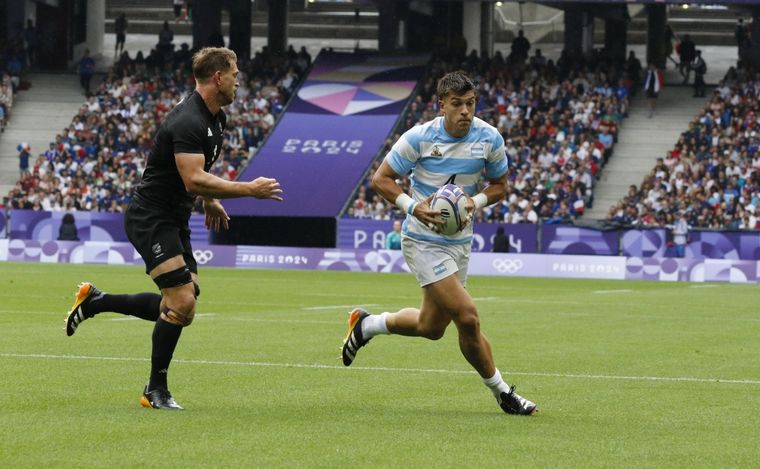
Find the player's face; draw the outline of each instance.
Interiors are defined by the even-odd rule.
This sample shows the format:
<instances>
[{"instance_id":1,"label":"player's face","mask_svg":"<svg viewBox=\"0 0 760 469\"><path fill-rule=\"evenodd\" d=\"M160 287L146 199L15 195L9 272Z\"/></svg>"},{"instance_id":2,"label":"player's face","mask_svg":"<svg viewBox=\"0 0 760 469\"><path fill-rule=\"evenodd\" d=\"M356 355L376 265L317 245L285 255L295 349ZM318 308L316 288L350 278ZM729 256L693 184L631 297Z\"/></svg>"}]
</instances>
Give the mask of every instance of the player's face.
<instances>
[{"instance_id":1,"label":"player's face","mask_svg":"<svg viewBox=\"0 0 760 469\"><path fill-rule=\"evenodd\" d=\"M450 94L438 102L444 115L446 132L455 137L462 137L468 133L474 116L475 108L477 101L477 95L475 90L471 90L461 95Z\"/></svg>"},{"instance_id":2,"label":"player's face","mask_svg":"<svg viewBox=\"0 0 760 469\"><path fill-rule=\"evenodd\" d=\"M239 71L236 64L232 63L230 68L224 72L216 72L219 74L218 83L219 92L222 97L221 105L226 105L232 103L235 97L236 91L239 86L238 77Z\"/></svg>"}]
</instances>

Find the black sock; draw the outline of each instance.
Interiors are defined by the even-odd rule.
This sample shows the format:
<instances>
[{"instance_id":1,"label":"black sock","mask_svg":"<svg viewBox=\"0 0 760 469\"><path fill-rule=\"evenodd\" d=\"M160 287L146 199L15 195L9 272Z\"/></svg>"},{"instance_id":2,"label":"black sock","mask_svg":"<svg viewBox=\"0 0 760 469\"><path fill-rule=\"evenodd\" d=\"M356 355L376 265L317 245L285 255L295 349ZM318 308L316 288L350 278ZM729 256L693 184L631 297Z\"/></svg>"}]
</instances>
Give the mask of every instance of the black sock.
<instances>
[{"instance_id":1,"label":"black sock","mask_svg":"<svg viewBox=\"0 0 760 469\"><path fill-rule=\"evenodd\" d=\"M167 378L168 368L183 328L159 318L156 322L153 333L152 338L151 373L148 388L150 390L160 387L167 389Z\"/></svg>"},{"instance_id":2,"label":"black sock","mask_svg":"<svg viewBox=\"0 0 760 469\"><path fill-rule=\"evenodd\" d=\"M117 295L105 293L102 296L91 299L86 306L86 312L94 315L103 312L114 312L132 316L151 321L156 321L160 314L160 303L162 298L161 294L145 292L132 295Z\"/></svg>"}]
</instances>

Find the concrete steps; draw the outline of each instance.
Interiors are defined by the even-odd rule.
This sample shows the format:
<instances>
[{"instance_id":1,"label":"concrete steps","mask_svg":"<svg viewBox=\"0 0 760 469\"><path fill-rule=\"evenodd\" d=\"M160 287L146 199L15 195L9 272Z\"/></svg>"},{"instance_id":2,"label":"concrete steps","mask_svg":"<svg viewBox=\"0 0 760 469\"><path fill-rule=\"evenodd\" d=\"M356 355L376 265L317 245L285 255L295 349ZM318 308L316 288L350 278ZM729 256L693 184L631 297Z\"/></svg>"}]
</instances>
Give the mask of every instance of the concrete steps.
<instances>
[{"instance_id":1,"label":"concrete steps","mask_svg":"<svg viewBox=\"0 0 760 469\"><path fill-rule=\"evenodd\" d=\"M734 29L738 18L744 18L746 24L751 19L751 15L744 11L728 8L701 8L695 7L684 9L672 5L668 10L668 21L677 37L688 33L698 47L709 45L724 46L736 45L734 37ZM647 18L646 14L639 14L632 19L628 29L628 39L629 43L646 44Z\"/></svg>"},{"instance_id":2,"label":"concrete steps","mask_svg":"<svg viewBox=\"0 0 760 469\"><path fill-rule=\"evenodd\" d=\"M600 179L596 182L594 190L594 206L583 217L587 219L605 219L610 207L618 203L627 193L629 186L633 184L639 188L644 177L654 168L657 158L665 157L667 151L671 150L683 131L688 128L688 123L695 118L707 102L706 98L692 98L693 88L688 86L666 86L658 100L654 116L649 118L648 106L643 92L639 92L631 105L628 118L623 121L613 155L603 170Z\"/></svg>"},{"instance_id":3,"label":"concrete steps","mask_svg":"<svg viewBox=\"0 0 760 469\"><path fill-rule=\"evenodd\" d=\"M86 100L76 74L29 74L27 78L33 86L28 90L18 92L9 124L4 133L0 133L0 195L5 196L18 180L18 152L15 147L22 142L29 142L31 149L30 168L38 155L46 150L56 134L69 125L76 114Z\"/></svg>"}]
</instances>

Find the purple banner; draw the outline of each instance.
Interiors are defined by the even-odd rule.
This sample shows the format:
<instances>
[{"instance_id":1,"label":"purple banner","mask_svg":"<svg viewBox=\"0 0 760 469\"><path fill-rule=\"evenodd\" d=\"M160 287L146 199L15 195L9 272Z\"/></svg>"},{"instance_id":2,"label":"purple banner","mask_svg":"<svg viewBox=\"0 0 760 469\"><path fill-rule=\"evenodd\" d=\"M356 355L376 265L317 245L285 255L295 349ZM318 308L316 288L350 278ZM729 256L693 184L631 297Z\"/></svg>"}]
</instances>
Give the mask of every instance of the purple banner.
<instances>
[{"instance_id":1,"label":"purple banner","mask_svg":"<svg viewBox=\"0 0 760 469\"><path fill-rule=\"evenodd\" d=\"M46 241L11 239L0 240L0 261L86 264L143 265L142 259L131 244L127 242L75 241ZM200 266L234 266L237 252L237 246L206 245L194 248L193 255Z\"/></svg>"},{"instance_id":2,"label":"purple banner","mask_svg":"<svg viewBox=\"0 0 760 469\"><path fill-rule=\"evenodd\" d=\"M224 201L225 209L232 215L331 217L337 216L365 174L373 159L381 149L423 72L424 57L398 57L388 58L368 55L332 53L319 55L309 75L294 97L272 134L238 179L244 182L262 176L275 178L282 184L285 202L257 201L243 198Z\"/></svg>"},{"instance_id":3,"label":"purple banner","mask_svg":"<svg viewBox=\"0 0 760 469\"><path fill-rule=\"evenodd\" d=\"M563 225L554 225L550 224L541 226L542 244L542 253L549 254L607 255L619 255L619 234L617 230L606 231Z\"/></svg>"},{"instance_id":4,"label":"purple banner","mask_svg":"<svg viewBox=\"0 0 760 469\"><path fill-rule=\"evenodd\" d=\"M760 234L755 231L690 231L684 258L703 258L745 260L760 260ZM675 251L672 243L667 242L667 229L652 229L650 230L628 230L623 232L621 242L623 255L630 257L675 257Z\"/></svg>"},{"instance_id":5,"label":"purple banner","mask_svg":"<svg viewBox=\"0 0 760 469\"><path fill-rule=\"evenodd\" d=\"M640 258L632 257L626 258L626 279L668 281L680 281L703 282L709 281L739 283L757 283L759 279L758 274L760 264L756 261L747 261L723 259L669 258Z\"/></svg>"},{"instance_id":6,"label":"purple banner","mask_svg":"<svg viewBox=\"0 0 760 469\"><path fill-rule=\"evenodd\" d=\"M749 232L721 232L693 231L689 233L689 242L686 248L686 257L725 259L734 259L756 260L760 259L760 235L757 231Z\"/></svg>"},{"instance_id":7,"label":"purple banner","mask_svg":"<svg viewBox=\"0 0 760 469\"><path fill-rule=\"evenodd\" d=\"M760 262L724 259L690 259L599 256L482 253L473 253L470 259L469 274L512 277L531 277L708 282L759 283ZM193 254L200 265L225 267L373 272L409 272L401 251L267 247L253 246L222 246L210 245L196 249ZM137 264L142 266L142 260L129 243L14 240L0 239L0 261L56 263Z\"/></svg>"},{"instance_id":8,"label":"purple banner","mask_svg":"<svg viewBox=\"0 0 760 469\"><path fill-rule=\"evenodd\" d=\"M10 239L17 239L43 241L50 241L57 240L62 219L66 212L50 212L26 210L12 210L10 221ZM70 212L74 217L79 241L128 242L124 227L124 215L120 213L76 211ZM203 245L208 244L209 235L204 225L205 216L198 214L192 214L189 223L191 231L191 242L195 245Z\"/></svg>"},{"instance_id":9,"label":"purple banner","mask_svg":"<svg viewBox=\"0 0 760 469\"><path fill-rule=\"evenodd\" d=\"M650 230L627 230L622 234L621 245L623 256L644 257L662 257L666 255L667 246L665 229L652 229Z\"/></svg>"},{"instance_id":10,"label":"purple banner","mask_svg":"<svg viewBox=\"0 0 760 469\"><path fill-rule=\"evenodd\" d=\"M7 237L7 222L5 209L0 209L0 239L3 238Z\"/></svg>"},{"instance_id":11,"label":"purple banner","mask_svg":"<svg viewBox=\"0 0 760 469\"><path fill-rule=\"evenodd\" d=\"M385 237L392 229L392 221L384 220L344 218L338 221L338 234L337 247L343 249L383 249L385 245ZM505 227L505 235L509 237L510 252L521 253L537 253L537 225L531 224L507 224L503 225L482 223L477 223L474 227L474 232L472 248L472 252L492 252L493 241L497 228L501 226Z\"/></svg>"},{"instance_id":12,"label":"purple banner","mask_svg":"<svg viewBox=\"0 0 760 469\"><path fill-rule=\"evenodd\" d=\"M605 256L544 255L536 254L516 254L480 253L473 254L470 260L469 273L473 275L486 275L524 277L573 278L616 279L621 280L625 278L625 258Z\"/></svg>"}]
</instances>

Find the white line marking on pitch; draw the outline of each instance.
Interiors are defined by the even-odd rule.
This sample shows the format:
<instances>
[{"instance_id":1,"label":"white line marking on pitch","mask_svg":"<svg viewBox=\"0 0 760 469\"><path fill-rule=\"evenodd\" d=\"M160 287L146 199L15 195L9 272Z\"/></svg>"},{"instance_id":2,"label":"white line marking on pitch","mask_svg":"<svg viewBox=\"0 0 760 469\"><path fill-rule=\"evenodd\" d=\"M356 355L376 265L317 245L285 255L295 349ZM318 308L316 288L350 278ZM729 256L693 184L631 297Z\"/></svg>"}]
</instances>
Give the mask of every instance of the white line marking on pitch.
<instances>
[{"instance_id":1,"label":"white line marking on pitch","mask_svg":"<svg viewBox=\"0 0 760 469\"><path fill-rule=\"evenodd\" d=\"M626 293L633 292L633 290L629 289L619 289L617 290L598 290L592 291L592 293L599 294L607 294L622 293Z\"/></svg>"},{"instance_id":2,"label":"white line marking on pitch","mask_svg":"<svg viewBox=\"0 0 760 469\"><path fill-rule=\"evenodd\" d=\"M301 308L302 310L311 311L328 310L337 309L354 308L358 305L354 304L349 305L335 305L323 306L309 307ZM367 307L371 307L378 306L377 304L366 304L361 306Z\"/></svg>"},{"instance_id":3,"label":"white line marking on pitch","mask_svg":"<svg viewBox=\"0 0 760 469\"><path fill-rule=\"evenodd\" d=\"M687 382L710 383L760 385L760 380L711 378L639 376L583 374L529 372L505 371L506 375L566 378L581 379L679 382ZM173 362L178 363L201 365L212 365L258 367L266 367L346 370L344 366L334 365L285 363L251 362L213 360L174 359ZM120 361L131 361L148 362L150 358L87 356L75 355L32 354L10 353L0 353L0 357L7 358L50 359L79 360ZM354 367L349 370L423 373L452 374L475 374L475 371L459 370L377 367Z\"/></svg>"},{"instance_id":4,"label":"white line marking on pitch","mask_svg":"<svg viewBox=\"0 0 760 469\"><path fill-rule=\"evenodd\" d=\"M253 318L248 318L232 317L225 319L230 321L251 322L276 323L284 323L307 324L327 324L333 326L338 322L336 321L305 320L303 319L275 319Z\"/></svg>"},{"instance_id":5,"label":"white line marking on pitch","mask_svg":"<svg viewBox=\"0 0 760 469\"><path fill-rule=\"evenodd\" d=\"M110 321L127 321L138 320L142 320L144 319L133 316L125 316L127 317L123 317L111 318ZM214 317L216 316L216 313L199 313L201 314L197 314L194 316L197 320L199 318L204 319Z\"/></svg>"},{"instance_id":6,"label":"white line marking on pitch","mask_svg":"<svg viewBox=\"0 0 760 469\"><path fill-rule=\"evenodd\" d=\"M687 288L691 288L694 289L703 288L713 288L717 287L717 285L711 284L706 284L702 285L692 285Z\"/></svg>"}]
</instances>

